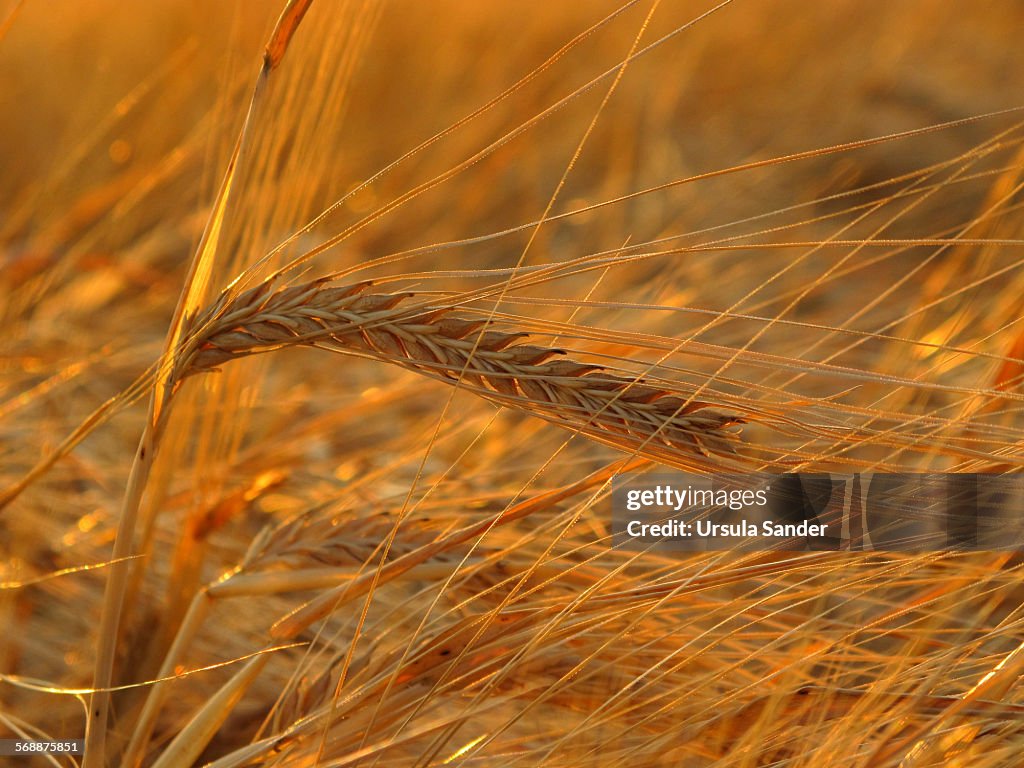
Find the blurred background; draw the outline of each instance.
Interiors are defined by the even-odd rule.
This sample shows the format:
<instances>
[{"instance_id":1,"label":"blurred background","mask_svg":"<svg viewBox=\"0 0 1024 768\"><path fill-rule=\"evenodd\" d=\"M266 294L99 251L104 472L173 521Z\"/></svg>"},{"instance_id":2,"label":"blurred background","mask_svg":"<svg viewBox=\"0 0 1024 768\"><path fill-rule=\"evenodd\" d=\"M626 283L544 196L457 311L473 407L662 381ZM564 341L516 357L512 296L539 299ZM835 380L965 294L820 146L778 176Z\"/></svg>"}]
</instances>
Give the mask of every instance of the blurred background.
<instances>
[{"instance_id":1,"label":"blurred background","mask_svg":"<svg viewBox=\"0 0 1024 768\"><path fill-rule=\"evenodd\" d=\"M334 0L314 3L252 113L205 300L266 254L262 275L335 236L340 242L309 261L306 279L341 270L456 301L461 291L507 278L499 271L566 264L556 277L483 303L577 356L642 370L761 408L775 423L746 428L765 468L833 469L848 463L908 470L1018 471L1021 460L1021 108L1021 2L694 2L572 3ZM722 765L898 765L915 746L903 730L885 731L896 715L956 732L937 696L963 696L1013 648L1020 621L1014 557L856 559L749 576L746 561L695 560L643 566L607 549L602 511L582 497L554 503L541 514L381 591L356 642L355 605L312 642L320 656L280 653L202 756L217 759L328 704L349 649L353 686L409 718L411 735L357 697L332 728L326 753L345 766L369 743L379 764ZM12 487L111 397L117 405L0 514L0 671L4 737L32 724L64 738L82 735L79 702L24 687L27 680L88 687L105 570L48 576L108 558L122 494L144 418L145 393L122 394L158 357L191 261L242 126L281 2L150 0L144 3L0 1L0 488ZM385 536L397 524L396 553L413 551L526 495L570 484L623 454L504 409L379 363L295 348L230 366L185 388L148 490L118 675L122 684L154 678L199 589L240 564L258 536L300 519L291 550L269 570L377 568ZM403 653L506 598L507 579L527 578L523 611L717 572L738 574L680 602L593 604L595 623L519 630L498 654L508 678L480 699L472 674L453 684L410 678ZM267 627L297 605L295 594L271 594L217 607L180 669L234 659L267 644ZM1021 720L1003 709L948 748L921 747L917 765L1011 765ZM148 765L228 676L222 669L182 680L136 755ZM312 764L318 742L299 731L252 763ZM112 754L127 748L146 690L117 698ZM467 706L473 724L439 743L437 718L450 707ZM692 353L685 340L738 354L734 362ZM813 718L803 708L808 685L825 691ZM985 697L1009 706L1018 695L1006 690Z\"/></svg>"}]
</instances>

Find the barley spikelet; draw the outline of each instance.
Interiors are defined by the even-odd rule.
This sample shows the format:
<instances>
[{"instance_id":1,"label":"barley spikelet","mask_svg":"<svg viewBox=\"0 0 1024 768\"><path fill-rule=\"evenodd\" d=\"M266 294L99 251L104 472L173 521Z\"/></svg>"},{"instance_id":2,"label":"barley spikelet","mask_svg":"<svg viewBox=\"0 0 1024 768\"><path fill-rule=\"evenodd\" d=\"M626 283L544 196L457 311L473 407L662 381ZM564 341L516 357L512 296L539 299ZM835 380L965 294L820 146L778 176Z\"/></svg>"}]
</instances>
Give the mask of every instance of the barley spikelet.
<instances>
[{"instance_id":1,"label":"barley spikelet","mask_svg":"<svg viewBox=\"0 0 1024 768\"><path fill-rule=\"evenodd\" d=\"M177 358L172 378L177 382L193 374L214 370L230 360L288 345L305 345L329 348L389 362L442 381L454 382L490 400L528 412L619 447L631 447L654 453L667 447L677 457L680 451L691 457L736 457L738 426L749 419L737 409L681 397L677 393L605 371L604 367L564 358L565 350L523 343L529 334L490 330L486 320L459 316L453 307L402 307L412 293L372 293L368 282L335 287L329 280L317 280L290 287L276 289L270 281L230 299L223 297L192 324L193 332Z\"/></svg>"}]
</instances>

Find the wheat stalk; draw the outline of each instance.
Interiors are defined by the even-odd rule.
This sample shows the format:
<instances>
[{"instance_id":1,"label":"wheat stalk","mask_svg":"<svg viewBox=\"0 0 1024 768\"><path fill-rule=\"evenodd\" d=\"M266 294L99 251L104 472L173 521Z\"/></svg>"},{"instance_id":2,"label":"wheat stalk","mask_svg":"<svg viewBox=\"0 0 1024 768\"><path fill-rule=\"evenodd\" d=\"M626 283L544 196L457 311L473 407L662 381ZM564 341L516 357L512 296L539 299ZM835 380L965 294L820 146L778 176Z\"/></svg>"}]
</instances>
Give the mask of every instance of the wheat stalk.
<instances>
[{"instance_id":1,"label":"wheat stalk","mask_svg":"<svg viewBox=\"0 0 1024 768\"><path fill-rule=\"evenodd\" d=\"M402 306L413 293L370 293L371 282L337 286L326 278L288 287L275 287L273 279L231 298L226 294L190 324L194 330L177 355L171 378L175 383L238 358L289 345L320 346L382 360L448 383L456 383L487 399L528 412L613 445L644 451L662 446L681 451L699 465L711 458L726 460L737 457L738 427L750 418L735 408L683 397L667 389L608 372L604 367L564 358L565 350L523 343L529 334L489 329L489 320L461 316L453 306Z\"/></svg>"}]
</instances>

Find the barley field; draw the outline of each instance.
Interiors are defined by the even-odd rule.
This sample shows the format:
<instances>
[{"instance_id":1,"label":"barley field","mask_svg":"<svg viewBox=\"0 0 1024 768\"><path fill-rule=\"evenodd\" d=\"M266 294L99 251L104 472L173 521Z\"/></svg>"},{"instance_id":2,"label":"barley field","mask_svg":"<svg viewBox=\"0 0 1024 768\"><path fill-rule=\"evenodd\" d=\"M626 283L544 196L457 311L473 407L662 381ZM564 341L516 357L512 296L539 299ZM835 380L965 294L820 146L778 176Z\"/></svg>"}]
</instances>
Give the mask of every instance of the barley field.
<instances>
[{"instance_id":1,"label":"barley field","mask_svg":"<svg viewBox=\"0 0 1024 768\"><path fill-rule=\"evenodd\" d=\"M612 476L631 471L1018 473L1024 468L1024 46L1024 4L935 0L527 2L523 0L0 1L0 626L0 739L85 740L84 754L3 756L8 765L159 766L400 766L1013 768L1024 749L1024 561L1014 552L707 552L680 556L613 545L609 501Z\"/></svg>"}]
</instances>

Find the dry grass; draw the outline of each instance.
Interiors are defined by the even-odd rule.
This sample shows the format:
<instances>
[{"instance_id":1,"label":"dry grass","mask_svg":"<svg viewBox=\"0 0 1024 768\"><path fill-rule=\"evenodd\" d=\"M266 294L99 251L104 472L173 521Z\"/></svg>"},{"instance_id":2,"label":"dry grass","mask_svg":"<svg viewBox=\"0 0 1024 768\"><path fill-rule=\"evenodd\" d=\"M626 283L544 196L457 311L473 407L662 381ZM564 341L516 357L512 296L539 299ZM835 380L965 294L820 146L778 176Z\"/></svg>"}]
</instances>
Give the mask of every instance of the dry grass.
<instances>
[{"instance_id":1,"label":"dry grass","mask_svg":"<svg viewBox=\"0 0 1024 768\"><path fill-rule=\"evenodd\" d=\"M1020 562L1017 554L706 554L672 558L611 547L608 488L614 473L655 468L1018 472L1024 463L1021 192L1024 170L1018 5L940 2L791 4L362 2L100 3L59 6L12 2L0 13L0 245L0 621L0 735L90 736L87 765L346 766L1016 766L1022 743Z\"/></svg>"}]
</instances>

